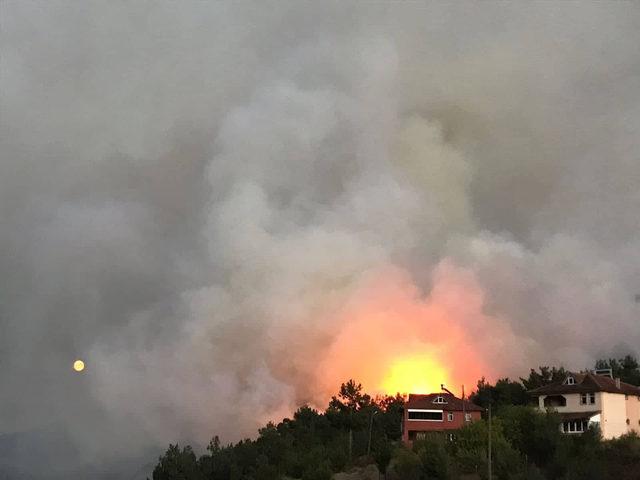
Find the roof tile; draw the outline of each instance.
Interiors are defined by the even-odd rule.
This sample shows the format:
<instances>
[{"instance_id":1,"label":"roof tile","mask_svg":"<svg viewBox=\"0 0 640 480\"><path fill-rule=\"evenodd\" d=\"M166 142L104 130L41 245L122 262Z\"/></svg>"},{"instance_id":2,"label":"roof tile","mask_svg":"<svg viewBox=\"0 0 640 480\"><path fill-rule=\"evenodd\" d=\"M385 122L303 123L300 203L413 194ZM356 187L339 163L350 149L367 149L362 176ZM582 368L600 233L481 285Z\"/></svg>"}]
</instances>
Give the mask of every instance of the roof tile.
<instances>
[{"instance_id":1,"label":"roof tile","mask_svg":"<svg viewBox=\"0 0 640 480\"><path fill-rule=\"evenodd\" d=\"M463 400L448 393L433 393L429 394L410 394L404 408L435 409L446 411L463 411ZM464 410L469 412L474 411L484 411L483 408L466 400L464 402ZM443 397L446 403L434 403L434 400L438 397Z\"/></svg>"},{"instance_id":2,"label":"roof tile","mask_svg":"<svg viewBox=\"0 0 640 480\"><path fill-rule=\"evenodd\" d=\"M554 383L528 391L532 395L536 395L559 394L600 392L615 393L640 396L640 387L622 382L620 382L620 387L618 387L615 380L609 377L601 375L596 375L590 372L585 373L570 373L569 375L574 377L576 383L572 385L564 384L564 381Z\"/></svg>"}]
</instances>

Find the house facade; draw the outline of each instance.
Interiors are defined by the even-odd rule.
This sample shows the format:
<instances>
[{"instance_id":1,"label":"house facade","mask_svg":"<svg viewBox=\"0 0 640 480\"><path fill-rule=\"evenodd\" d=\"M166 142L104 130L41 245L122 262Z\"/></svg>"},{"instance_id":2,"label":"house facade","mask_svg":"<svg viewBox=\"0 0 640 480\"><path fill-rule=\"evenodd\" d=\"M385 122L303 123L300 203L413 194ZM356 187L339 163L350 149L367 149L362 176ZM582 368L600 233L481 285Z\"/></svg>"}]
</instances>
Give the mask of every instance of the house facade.
<instances>
[{"instance_id":1,"label":"house facade","mask_svg":"<svg viewBox=\"0 0 640 480\"><path fill-rule=\"evenodd\" d=\"M549 409L557 411L560 415L562 422L560 426L562 432L569 434L580 434L587 430L590 425L596 425L600 428L603 438L607 439L614 438L633 431L640 433L640 388L609 377L588 372L586 373L569 373L564 380L532 390L528 392L537 400L539 409L544 411Z\"/></svg>"},{"instance_id":2,"label":"house facade","mask_svg":"<svg viewBox=\"0 0 640 480\"><path fill-rule=\"evenodd\" d=\"M419 394L410 394L405 404L403 420L403 441L407 443L424 438L426 432L440 432L462 428L467 423L480 419L483 409L475 404L459 398L448 391L444 393L435 393L423 395Z\"/></svg>"}]
</instances>

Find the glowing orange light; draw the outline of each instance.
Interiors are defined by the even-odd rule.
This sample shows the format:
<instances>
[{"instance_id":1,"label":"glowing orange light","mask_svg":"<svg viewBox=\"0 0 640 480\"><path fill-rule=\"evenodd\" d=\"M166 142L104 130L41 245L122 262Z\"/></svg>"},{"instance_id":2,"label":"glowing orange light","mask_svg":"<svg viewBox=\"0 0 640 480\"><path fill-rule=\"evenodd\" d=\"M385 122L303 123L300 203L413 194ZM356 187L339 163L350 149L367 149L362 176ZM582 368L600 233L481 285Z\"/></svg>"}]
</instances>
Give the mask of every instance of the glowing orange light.
<instances>
[{"instance_id":1,"label":"glowing orange light","mask_svg":"<svg viewBox=\"0 0 640 480\"><path fill-rule=\"evenodd\" d=\"M487 315L483 310L484 294L472 274L463 269L444 263L434 271L432 288L426 297L414 284L406 272L393 268L374 273L351 295L348 304L326 323L339 326L338 332L333 338L329 352L318 365L319 389L323 390L325 401L345 380L354 379L362 384L365 391L374 394L434 393L441 391L441 384L460 396L463 384L470 392L480 378L493 379L494 372L485 360L498 349L502 350L517 342L513 341L514 335L499 318ZM490 336L480 337L478 332L491 332Z\"/></svg>"},{"instance_id":2,"label":"glowing orange light","mask_svg":"<svg viewBox=\"0 0 640 480\"><path fill-rule=\"evenodd\" d=\"M381 388L384 392L392 395L396 393L427 393L438 392L441 388L441 384L447 384L449 379L449 372L437 361L430 356L417 354L412 356L404 357L396 360L392 362L385 377L382 381Z\"/></svg>"}]
</instances>

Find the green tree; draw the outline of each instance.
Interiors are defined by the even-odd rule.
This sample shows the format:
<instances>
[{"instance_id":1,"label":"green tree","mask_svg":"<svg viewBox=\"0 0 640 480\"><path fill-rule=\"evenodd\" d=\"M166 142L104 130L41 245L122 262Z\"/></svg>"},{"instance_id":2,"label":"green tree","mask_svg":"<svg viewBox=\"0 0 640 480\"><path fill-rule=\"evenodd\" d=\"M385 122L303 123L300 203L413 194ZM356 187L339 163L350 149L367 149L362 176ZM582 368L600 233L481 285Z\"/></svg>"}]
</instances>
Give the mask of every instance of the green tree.
<instances>
[{"instance_id":1,"label":"green tree","mask_svg":"<svg viewBox=\"0 0 640 480\"><path fill-rule=\"evenodd\" d=\"M373 455L375 461L379 471L386 479L386 473L389 465L392 458L393 450L393 446L391 442L384 438L378 441L374 444Z\"/></svg>"},{"instance_id":2,"label":"green tree","mask_svg":"<svg viewBox=\"0 0 640 480\"><path fill-rule=\"evenodd\" d=\"M159 464L155 467L152 475L154 480L198 480L202 478L196 456L191 447L186 445L182 450L177 445L170 445L165 454L159 458Z\"/></svg>"},{"instance_id":3,"label":"green tree","mask_svg":"<svg viewBox=\"0 0 640 480\"><path fill-rule=\"evenodd\" d=\"M212 480L237 479L240 477L239 468L235 463L232 456L233 450L233 446L222 447L218 436L214 436L207 448L209 453L202 456L199 460L200 468L205 479Z\"/></svg>"},{"instance_id":4,"label":"green tree","mask_svg":"<svg viewBox=\"0 0 640 480\"><path fill-rule=\"evenodd\" d=\"M640 386L640 366L636 358L631 355L626 355L625 357L618 359L611 358L607 360L603 359L598 360L595 365L595 369L612 369L612 375L616 378L620 378L623 382L635 385Z\"/></svg>"},{"instance_id":5,"label":"green tree","mask_svg":"<svg viewBox=\"0 0 640 480\"><path fill-rule=\"evenodd\" d=\"M449 465L449 457L444 445L445 437L439 433L434 435L429 435L426 439L414 443L414 448L421 462L422 479L426 480L446 480L450 478Z\"/></svg>"},{"instance_id":6,"label":"green tree","mask_svg":"<svg viewBox=\"0 0 640 480\"><path fill-rule=\"evenodd\" d=\"M637 480L640 476L640 437L634 432L613 439L602 442L602 456L606 462L606 468L607 475L606 480Z\"/></svg>"},{"instance_id":7,"label":"green tree","mask_svg":"<svg viewBox=\"0 0 640 480\"><path fill-rule=\"evenodd\" d=\"M538 371L531 369L528 378L519 378L527 391L560 381L564 380L568 372L563 367L557 368L556 367L540 366Z\"/></svg>"},{"instance_id":8,"label":"green tree","mask_svg":"<svg viewBox=\"0 0 640 480\"><path fill-rule=\"evenodd\" d=\"M398 478L404 480L419 480L421 476L421 472L422 464L417 454L405 448L400 447L396 450L392 467L397 477Z\"/></svg>"},{"instance_id":9,"label":"green tree","mask_svg":"<svg viewBox=\"0 0 640 480\"><path fill-rule=\"evenodd\" d=\"M488 433L489 435L488 424L485 420L480 420L467 425L458 431L456 438L450 447L458 470L464 473L478 473L484 478L487 472ZM507 480L518 474L522 473L524 463L519 452L513 448L504 435L504 430L500 418L493 418L491 433L492 445L492 460L495 477L500 480Z\"/></svg>"},{"instance_id":10,"label":"green tree","mask_svg":"<svg viewBox=\"0 0 640 480\"><path fill-rule=\"evenodd\" d=\"M255 480L278 480L280 477L279 471L276 466L269 463L269 459L264 455L259 455L257 458L255 472L253 476Z\"/></svg>"},{"instance_id":11,"label":"green tree","mask_svg":"<svg viewBox=\"0 0 640 480\"><path fill-rule=\"evenodd\" d=\"M198 459L191 448L171 444L153 471L153 480L275 480L284 476L309 480L328 480L333 472L343 471L349 465L348 444L353 438L354 454L365 453L371 427L371 454L381 473L392 470L398 478L412 480L457 478L458 474L477 473L484 479L487 473L488 425L486 420L474 422L459 430L451 441L442 435L429 435L425 440L413 442L415 451L397 446L398 432L392 424L399 425L404 401L403 397L379 397L372 400L355 381L344 383L323 414L305 405L298 409L291 418L285 418L279 424L269 423L260 430L256 440L246 440L223 446L217 436L212 439L205 454ZM492 458L494 478L501 480L543 480L544 476L560 480L635 480L640 478L640 438L636 435L627 435L615 440L602 441L596 428L581 435L562 435L558 428L560 419L557 413L539 411L531 406L513 405L523 401L523 388L505 377L492 385L481 379L476 397L494 407L492 430ZM562 370L543 367L529 376L532 382L546 382L561 374ZM631 372L637 368L634 358L608 361L621 371ZM359 457L359 463L372 458Z\"/></svg>"},{"instance_id":12,"label":"green tree","mask_svg":"<svg viewBox=\"0 0 640 480\"><path fill-rule=\"evenodd\" d=\"M506 406L517 405L526 405L529 401L529 396L525 388L520 382L512 381L508 378L503 378L498 380L495 385L492 385L483 377L477 384L476 390L470 396L470 400L474 403L486 409L491 406L494 412L498 413L500 409Z\"/></svg>"},{"instance_id":13,"label":"green tree","mask_svg":"<svg viewBox=\"0 0 640 480\"><path fill-rule=\"evenodd\" d=\"M308 466L302 476L302 480L330 480L332 475L332 471L331 470L326 462L318 463L314 463Z\"/></svg>"},{"instance_id":14,"label":"green tree","mask_svg":"<svg viewBox=\"0 0 640 480\"><path fill-rule=\"evenodd\" d=\"M350 380L345 383L341 384L340 390L337 396L333 396L330 402L326 413L336 426L345 430L348 432L348 441L347 446L349 461L353 459L354 452L361 454L365 454L368 437L365 430L369 425L369 419L377 407L369 395L362 392L362 385L352 380Z\"/></svg>"},{"instance_id":15,"label":"green tree","mask_svg":"<svg viewBox=\"0 0 640 480\"><path fill-rule=\"evenodd\" d=\"M552 478L562 478L565 480L601 480L606 478L606 468L603 461L602 450L600 439L600 432L596 429L591 429L581 435L563 435L556 449L554 458L548 469L548 476Z\"/></svg>"},{"instance_id":16,"label":"green tree","mask_svg":"<svg viewBox=\"0 0 640 480\"><path fill-rule=\"evenodd\" d=\"M458 431L454 442L449 445L450 450L456 466L457 470L462 473L477 473L486 472L487 468L487 447L488 431L483 421L478 421L467 425Z\"/></svg>"},{"instance_id":17,"label":"green tree","mask_svg":"<svg viewBox=\"0 0 640 480\"><path fill-rule=\"evenodd\" d=\"M259 430L259 436L255 443L258 449L266 458L269 464L279 467L283 464L285 455L288 448L289 438L281 433L271 421L265 427Z\"/></svg>"},{"instance_id":18,"label":"green tree","mask_svg":"<svg viewBox=\"0 0 640 480\"><path fill-rule=\"evenodd\" d=\"M505 436L512 446L527 457L531 461L538 465L547 465L551 462L562 435L559 429L560 417L556 412L540 412L531 406L512 406L503 408L500 414L500 418Z\"/></svg>"},{"instance_id":19,"label":"green tree","mask_svg":"<svg viewBox=\"0 0 640 480\"><path fill-rule=\"evenodd\" d=\"M369 395L362 392L362 385L351 379L344 383L342 383L339 392L337 396L333 396L328 407L345 412L357 412L371 406L371 398Z\"/></svg>"},{"instance_id":20,"label":"green tree","mask_svg":"<svg viewBox=\"0 0 640 480\"><path fill-rule=\"evenodd\" d=\"M402 422L404 411L405 398L398 393L396 396L386 396L378 397L373 401L377 407L378 413L375 418L374 427L374 431L377 436L383 436L391 440L399 440L402 435Z\"/></svg>"}]
</instances>

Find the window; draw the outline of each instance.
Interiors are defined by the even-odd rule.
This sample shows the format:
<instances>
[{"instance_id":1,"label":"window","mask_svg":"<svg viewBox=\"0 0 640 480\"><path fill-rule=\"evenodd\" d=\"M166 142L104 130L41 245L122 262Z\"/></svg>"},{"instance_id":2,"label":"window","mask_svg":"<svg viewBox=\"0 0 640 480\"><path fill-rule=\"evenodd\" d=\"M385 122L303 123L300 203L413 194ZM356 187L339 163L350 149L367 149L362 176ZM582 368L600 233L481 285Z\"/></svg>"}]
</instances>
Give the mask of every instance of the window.
<instances>
[{"instance_id":1,"label":"window","mask_svg":"<svg viewBox=\"0 0 640 480\"><path fill-rule=\"evenodd\" d=\"M437 396L433 402L433 403L438 404L443 404L447 403L443 396Z\"/></svg>"},{"instance_id":2,"label":"window","mask_svg":"<svg viewBox=\"0 0 640 480\"><path fill-rule=\"evenodd\" d=\"M564 396L560 395L550 395L545 397L543 403L545 407L555 408L556 407L565 407L566 405L566 399Z\"/></svg>"},{"instance_id":3,"label":"window","mask_svg":"<svg viewBox=\"0 0 640 480\"><path fill-rule=\"evenodd\" d=\"M409 409L408 412L408 420L429 421L443 421L443 412L436 410L415 410Z\"/></svg>"},{"instance_id":4,"label":"window","mask_svg":"<svg viewBox=\"0 0 640 480\"><path fill-rule=\"evenodd\" d=\"M591 404L595 404L595 393L582 393L580 399L580 404L582 405Z\"/></svg>"},{"instance_id":5,"label":"window","mask_svg":"<svg viewBox=\"0 0 640 480\"><path fill-rule=\"evenodd\" d=\"M562 431L565 433L582 433L588 429L588 422L583 420L575 420L573 421L564 421L562 425Z\"/></svg>"},{"instance_id":6,"label":"window","mask_svg":"<svg viewBox=\"0 0 640 480\"><path fill-rule=\"evenodd\" d=\"M466 422L470 422L472 418L470 413L465 413L465 420Z\"/></svg>"},{"instance_id":7,"label":"window","mask_svg":"<svg viewBox=\"0 0 640 480\"><path fill-rule=\"evenodd\" d=\"M567 385L574 385L575 383L575 379L572 377L567 377L566 382Z\"/></svg>"},{"instance_id":8,"label":"window","mask_svg":"<svg viewBox=\"0 0 640 480\"><path fill-rule=\"evenodd\" d=\"M449 414L448 412L447 418L448 416L448 421L451 422L454 420L454 414L450 412Z\"/></svg>"}]
</instances>

